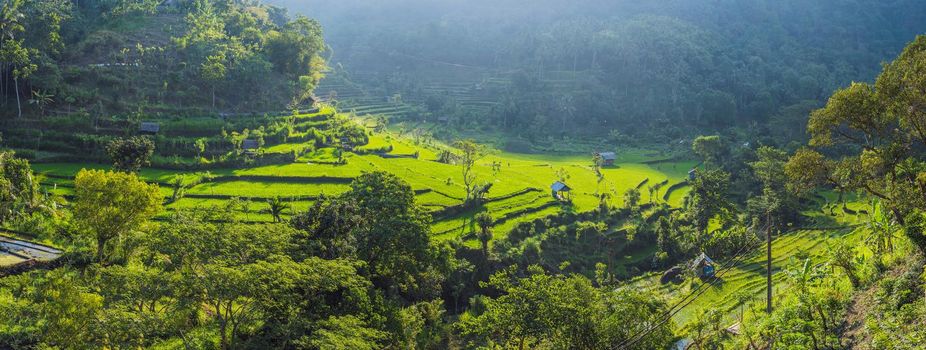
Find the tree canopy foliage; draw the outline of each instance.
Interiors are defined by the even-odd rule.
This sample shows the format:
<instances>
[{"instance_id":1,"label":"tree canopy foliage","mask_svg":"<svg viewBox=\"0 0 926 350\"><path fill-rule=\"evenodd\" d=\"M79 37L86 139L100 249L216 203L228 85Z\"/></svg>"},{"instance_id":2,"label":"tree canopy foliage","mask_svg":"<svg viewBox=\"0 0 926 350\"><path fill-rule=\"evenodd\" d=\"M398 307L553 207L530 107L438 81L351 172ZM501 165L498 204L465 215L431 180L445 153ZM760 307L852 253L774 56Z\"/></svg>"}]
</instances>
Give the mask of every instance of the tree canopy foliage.
<instances>
[{"instance_id":1,"label":"tree canopy foliage","mask_svg":"<svg viewBox=\"0 0 926 350\"><path fill-rule=\"evenodd\" d=\"M921 150L926 140L926 113L922 91L926 90L926 36L918 36L897 59L887 64L874 84L856 83L835 92L824 107L813 112L808 123L811 148L802 149L792 156L785 169L794 181L794 189L805 190L826 185L845 191L861 191L881 199L882 203L903 226L906 234L922 251L926 252L926 236L923 225L923 214L926 209L926 193L924 185L926 163L921 160Z\"/></svg>"},{"instance_id":2,"label":"tree canopy foliage","mask_svg":"<svg viewBox=\"0 0 926 350\"><path fill-rule=\"evenodd\" d=\"M465 126L493 125L539 142L549 136L606 135L611 129L630 136L622 142L674 142L691 136L690 127L712 132L730 126L741 126L752 137L766 137L772 134L799 142L804 140L802 121L809 109L818 107L833 90L851 81L872 80L884 59L895 55L926 26L921 3L915 0L884 2L833 0L813 2L764 0L745 2L660 1L654 2L596 0L564 1L443 1L405 0L385 2L370 0L276 0L296 10L310 13L325 25L329 42L338 54L334 59L352 72L365 72L353 78L388 95L399 92L427 100L429 113L448 117ZM496 104L489 112L467 107L465 101L431 90L432 81L469 81L474 95ZM355 17L365 19L362 27L353 26Z\"/></svg>"},{"instance_id":3,"label":"tree canopy foliage","mask_svg":"<svg viewBox=\"0 0 926 350\"><path fill-rule=\"evenodd\" d=\"M186 113L194 111L277 111L302 104L322 77L326 66L321 56L325 48L319 23L304 16L289 17L283 9L248 1L218 0L137 1L133 0L104 1L98 0L76 1L13 0L4 2L0 15L4 20L0 61L3 65L2 74L4 103L16 102L15 114L22 115L22 101L38 92L48 98L33 107L42 110L80 110L100 114L120 114L142 110L148 113L167 111Z\"/></svg>"}]
</instances>

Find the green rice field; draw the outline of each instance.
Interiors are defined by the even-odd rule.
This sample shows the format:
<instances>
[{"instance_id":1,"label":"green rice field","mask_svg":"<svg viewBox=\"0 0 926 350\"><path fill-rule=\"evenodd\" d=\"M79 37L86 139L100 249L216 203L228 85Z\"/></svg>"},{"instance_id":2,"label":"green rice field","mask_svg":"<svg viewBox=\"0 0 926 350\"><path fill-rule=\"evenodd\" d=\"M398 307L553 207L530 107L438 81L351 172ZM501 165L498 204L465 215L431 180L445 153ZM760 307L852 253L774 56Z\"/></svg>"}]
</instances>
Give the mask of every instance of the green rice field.
<instances>
[{"instance_id":1,"label":"green rice field","mask_svg":"<svg viewBox=\"0 0 926 350\"><path fill-rule=\"evenodd\" d=\"M230 169L217 168L206 171L179 171L160 169L143 169L139 174L149 182L160 183L165 200L173 195L171 184L180 176L184 183L198 183L184 190L185 197L166 206L168 212L184 208L221 206L233 197L250 201L249 210L240 214L250 221L271 221L271 217L266 212L266 200L278 196L293 203L287 214L304 210L320 195L333 196L349 190L349 181L365 172L384 171L392 173L407 181L418 194L418 203L428 210L434 212L460 204L465 196L461 166L436 162L438 152L448 146L433 142L419 144L414 139L391 133L374 133L370 132L369 143L358 147L358 153L343 152L347 164L334 164L337 159L334 148L320 148L304 155L292 163ZM477 182L492 184L484 207L451 217L436 217L432 229L437 239L451 239L472 230L471 219L478 211L487 210L497 221L493 231L498 236L504 235L516 224L567 210L582 212L595 209L598 205L598 194L609 193L612 206L621 206L623 193L645 181L649 184L665 183L652 196L646 188L641 188L642 203L667 201L671 205L680 205L689 188L684 186L668 194L669 186L685 182L688 170L696 164L690 161L667 161L645 164L658 158L645 150L616 150L620 158L615 166L603 168L604 180L599 183L593 169L591 154L551 155L490 152L476 163ZM73 194L73 176L82 169L107 169L109 165L77 163L38 163L33 166L38 173L46 175L42 182L47 190L66 196ZM566 183L571 187L571 204L557 202L550 193L550 184L559 179L557 172L567 173ZM265 152L287 153L308 146L296 143L265 145ZM392 149L385 154L366 154L362 149Z\"/></svg>"},{"instance_id":2,"label":"green rice field","mask_svg":"<svg viewBox=\"0 0 926 350\"><path fill-rule=\"evenodd\" d=\"M719 279L713 283L705 282L693 277L679 283L659 284L660 273L653 273L639 277L625 284L626 287L656 290L659 295L666 295L672 306L695 291L698 296L688 305L680 310L672 319L679 325L684 325L695 318L702 312L711 308L719 308L727 313L727 324L733 324L744 296L749 304L756 303L764 305L766 298L766 246L764 242L745 252L739 261L717 261L718 266L727 268L718 268ZM839 239L858 242L864 237L864 226L859 225L863 220L860 216L837 212L832 215L816 212L804 213L812 218L813 223L804 228L796 229L774 238L772 246L773 296L786 290L789 285L784 270L795 267L799 263L794 257L803 255L808 257L815 263L822 263L825 259L824 255L829 244ZM849 202L846 206L856 209L863 209L868 205L858 202ZM825 197L836 196L832 194L824 194ZM862 251L863 256L871 253Z\"/></svg>"}]
</instances>

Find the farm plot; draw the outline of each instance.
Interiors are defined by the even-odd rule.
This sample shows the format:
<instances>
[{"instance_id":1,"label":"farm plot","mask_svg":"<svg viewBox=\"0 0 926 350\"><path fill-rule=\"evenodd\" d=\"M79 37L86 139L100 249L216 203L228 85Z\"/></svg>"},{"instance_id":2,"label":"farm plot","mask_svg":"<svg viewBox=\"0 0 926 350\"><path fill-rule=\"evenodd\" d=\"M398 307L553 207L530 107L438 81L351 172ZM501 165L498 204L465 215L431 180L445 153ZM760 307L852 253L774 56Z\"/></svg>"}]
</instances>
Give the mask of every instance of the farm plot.
<instances>
[{"instance_id":1,"label":"farm plot","mask_svg":"<svg viewBox=\"0 0 926 350\"><path fill-rule=\"evenodd\" d=\"M269 213L269 205L266 200L251 198L240 198L240 208L235 209L235 216L237 219L249 222L269 222L273 221L273 217ZM179 200L167 206L166 211L161 216L162 218L177 210L186 209L221 208L225 207L230 203L228 200L220 199L188 198L188 197ZM296 201L286 201L289 208L283 212L283 217L289 217L296 213L302 212L307 210L316 202L312 201L298 200Z\"/></svg>"},{"instance_id":2,"label":"farm plot","mask_svg":"<svg viewBox=\"0 0 926 350\"><path fill-rule=\"evenodd\" d=\"M797 264L796 256L807 256L816 264L825 261L824 255L829 244L837 239L846 240L852 245L864 238L864 228L854 224L859 219L853 215L840 214L835 216L824 217L818 213L806 213L813 217L818 217L817 223L782 235L775 238L772 245L773 295L777 295L782 290L789 288L784 270ZM741 296L752 302L765 302L765 286L766 253L764 244L760 244L747 252L741 262L728 268L720 280L709 286L704 286L705 292L674 316L674 321L680 325L684 325L709 308L719 308L728 315L732 315L741 305ZM669 300L680 299L703 284L700 280L692 278L678 284L659 284L660 274L652 274L632 280L624 285L629 287L654 290L661 295L669 295ZM720 266L727 266L728 261L719 261ZM726 322L734 323L732 316Z\"/></svg>"},{"instance_id":3,"label":"farm plot","mask_svg":"<svg viewBox=\"0 0 926 350\"><path fill-rule=\"evenodd\" d=\"M601 194L608 194L611 206L623 206L623 193L629 189L639 187L643 203L664 201L679 206L688 190L683 184L693 163L661 160L659 154L649 151L630 149L618 151L617 166L602 168L603 179L599 180L593 169L591 155L520 154L503 152L490 154L477 161L473 168L476 179L474 185L492 185L487 196L490 200L481 208L465 212L452 208L461 205L466 195L462 166L437 162L438 153L447 147L430 139L424 144L410 136L400 136L388 133L370 133L368 145L359 146L358 150L389 150L385 153L371 154L340 153L333 147L320 148L303 155L292 163L233 169L214 168L208 171L188 172L158 169L143 169L139 175L147 181L161 185L161 193L167 199L173 196L173 183L178 179L193 186L185 189L183 198L168 205L168 210L203 207L222 206L232 198L251 199L249 209L238 209L247 221L268 221L272 219L264 212L267 199L278 196L292 203L291 211L303 211L322 194L332 196L348 191L350 180L366 172L379 171L389 172L407 181L416 192L418 203L437 216L432 228L437 239L449 238L458 232L468 232L472 217L478 211L487 210L495 220L493 231L499 238L519 223L567 210L579 212L593 210L598 207ZM68 197L73 194L73 176L82 168L109 169L109 165L70 163L35 164L36 171L48 175L42 182L48 191ZM326 107L316 113L295 115L296 124L320 126L334 110ZM557 202L550 193L550 185L562 177L572 189L569 203ZM308 144L289 142L264 146L263 152L282 154L302 151ZM366 98L372 105L364 111L382 111L399 105L379 99ZM448 91L470 95L470 86L464 85L446 86ZM654 159L659 163L643 164ZM657 185L652 192L647 187Z\"/></svg>"},{"instance_id":4,"label":"farm plot","mask_svg":"<svg viewBox=\"0 0 926 350\"><path fill-rule=\"evenodd\" d=\"M278 182L232 181L226 182L213 182L197 185L187 190L187 197L196 198L229 199L233 197L244 198L267 199L278 196L282 198L313 199L321 195L334 196L347 191L350 186L335 184L313 184Z\"/></svg>"},{"instance_id":5,"label":"farm plot","mask_svg":"<svg viewBox=\"0 0 926 350\"><path fill-rule=\"evenodd\" d=\"M4 236L0 236L0 267L12 265L31 260L46 261L57 259L63 253L61 250L48 246Z\"/></svg>"},{"instance_id":6,"label":"farm plot","mask_svg":"<svg viewBox=\"0 0 926 350\"><path fill-rule=\"evenodd\" d=\"M494 239L502 239L517 223L529 221L559 212L563 208L546 193L529 192L498 201L491 201L485 204L483 209L474 209L456 216L439 220L432 224L432 230L438 239L448 239L477 230L472 218L480 211L484 210L489 212L494 219L493 230ZM469 240L468 244L475 245L477 241Z\"/></svg>"}]
</instances>

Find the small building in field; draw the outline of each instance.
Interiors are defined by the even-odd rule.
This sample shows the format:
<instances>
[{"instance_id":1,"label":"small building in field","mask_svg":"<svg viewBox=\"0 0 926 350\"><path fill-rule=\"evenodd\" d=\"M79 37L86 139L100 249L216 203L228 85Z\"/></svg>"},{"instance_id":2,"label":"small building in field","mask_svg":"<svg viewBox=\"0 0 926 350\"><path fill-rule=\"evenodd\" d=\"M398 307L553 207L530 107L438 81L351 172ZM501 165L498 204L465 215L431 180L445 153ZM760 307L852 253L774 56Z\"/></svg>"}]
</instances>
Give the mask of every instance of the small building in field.
<instances>
[{"instance_id":1,"label":"small building in field","mask_svg":"<svg viewBox=\"0 0 926 350\"><path fill-rule=\"evenodd\" d=\"M146 135L155 135L159 132L160 128L159 123L155 122L141 122L139 128L139 133Z\"/></svg>"},{"instance_id":2,"label":"small building in field","mask_svg":"<svg viewBox=\"0 0 926 350\"><path fill-rule=\"evenodd\" d=\"M259 144L257 140L251 139L247 139L242 142L242 150L247 154L252 155L256 154L258 149L259 149Z\"/></svg>"},{"instance_id":3,"label":"small building in field","mask_svg":"<svg viewBox=\"0 0 926 350\"><path fill-rule=\"evenodd\" d=\"M715 262L704 253L701 254L701 255L692 261L690 266L695 272L698 277L703 278L709 278L714 277L716 272L715 267Z\"/></svg>"},{"instance_id":4,"label":"small building in field","mask_svg":"<svg viewBox=\"0 0 926 350\"><path fill-rule=\"evenodd\" d=\"M688 180L691 181L695 180L696 178L696 169L690 169L688 173Z\"/></svg>"},{"instance_id":5,"label":"small building in field","mask_svg":"<svg viewBox=\"0 0 926 350\"><path fill-rule=\"evenodd\" d=\"M309 96L308 96L305 101L310 107L314 107L320 100L318 97L313 94Z\"/></svg>"},{"instance_id":6,"label":"small building in field","mask_svg":"<svg viewBox=\"0 0 926 350\"><path fill-rule=\"evenodd\" d=\"M349 151L353 151L354 146L350 139L347 137L342 137L339 139L341 147L345 150Z\"/></svg>"},{"instance_id":7,"label":"small building in field","mask_svg":"<svg viewBox=\"0 0 926 350\"><path fill-rule=\"evenodd\" d=\"M597 154L601 159L603 167L604 166L612 166L615 164L616 158L616 153L614 152L598 152Z\"/></svg>"},{"instance_id":8,"label":"small building in field","mask_svg":"<svg viewBox=\"0 0 926 350\"><path fill-rule=\"evenodd\" d=\"M734 336L739 336L741 333L741 326L740 322L736 322L725 329L728 333Z\"/></svg>"},{"instance_id":9,"label":"small building in field","mask_svg":"<svg viewBox=\"0 0 926 350\"><path fill-rule=\"evenodd\" d=\"M551 185L552 195L555 198L559 200L567 200L569 197L569 193L572 189L567 185L560 181L556 181Z\"/></svg>"}]
</instances>

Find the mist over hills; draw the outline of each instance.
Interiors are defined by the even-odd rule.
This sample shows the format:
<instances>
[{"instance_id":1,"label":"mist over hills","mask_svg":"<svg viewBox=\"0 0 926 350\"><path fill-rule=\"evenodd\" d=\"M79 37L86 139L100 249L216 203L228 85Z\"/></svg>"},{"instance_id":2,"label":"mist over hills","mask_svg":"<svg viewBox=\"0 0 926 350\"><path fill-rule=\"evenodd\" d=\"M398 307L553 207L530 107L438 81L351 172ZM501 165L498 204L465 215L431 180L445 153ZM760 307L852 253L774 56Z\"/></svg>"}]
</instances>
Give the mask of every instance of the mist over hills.
<instances>
[{"instance_id":1,"label":"mist over hills","mask_svg":"<svg viewBox=\"0 0 926 350\"><path fill-rule=\"evenodd\" d=\"M343 65L347 72L368 73L367 80L357 79L388 94L399 92L425 100L431 96L422 90L422 81L491 81L496 77L507 84L487 95L499 107L461 115L460 119L475 120L507 130L524 130L531 126L544 135L557 124L557 114L568 113L573 126L558 127L556 133L585 134L616 129L627 135L655 125L683 124L713 130L718 125L769 125L792 138L800 138L806 113L838 87L853 81L870 81L880 69L882 62L897 55L903 46L926 28L926 17L922 2L901 0L888 2L833 0L808 2L800 1L438 1L279 1L272 2L318 19L324 25L326 41L333 50L331 66ZM665 140L680 137L681 130L668 129Z\"/></svg>"}]
</instances>

